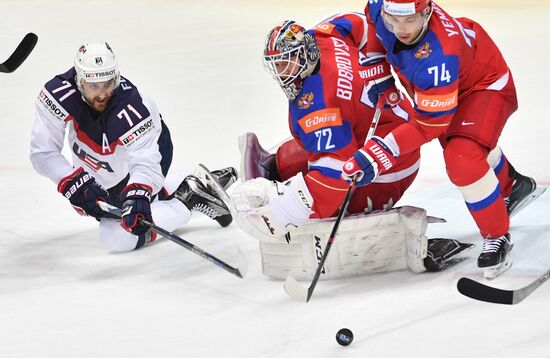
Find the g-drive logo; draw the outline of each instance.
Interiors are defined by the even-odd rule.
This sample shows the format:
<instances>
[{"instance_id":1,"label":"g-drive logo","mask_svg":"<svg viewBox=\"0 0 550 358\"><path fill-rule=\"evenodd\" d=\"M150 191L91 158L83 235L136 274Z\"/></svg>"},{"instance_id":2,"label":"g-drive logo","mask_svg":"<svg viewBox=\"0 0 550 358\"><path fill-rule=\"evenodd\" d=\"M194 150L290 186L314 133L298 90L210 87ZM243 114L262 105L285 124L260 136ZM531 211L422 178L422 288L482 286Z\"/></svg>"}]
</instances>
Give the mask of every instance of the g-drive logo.
<instances>
[{"instance_id":1,"label":"g-drive logo","mask_svg":"<svg viewBox=\"0 0 550 358\"><path fill-rule=\"evenodd\" d=\"M150 132L154 127L153 119L149 118L144 120L134 127L132 128L122 136L120 138L121 143L126 147L130 147L146 134Z\"/></svg>"}]
</instances>

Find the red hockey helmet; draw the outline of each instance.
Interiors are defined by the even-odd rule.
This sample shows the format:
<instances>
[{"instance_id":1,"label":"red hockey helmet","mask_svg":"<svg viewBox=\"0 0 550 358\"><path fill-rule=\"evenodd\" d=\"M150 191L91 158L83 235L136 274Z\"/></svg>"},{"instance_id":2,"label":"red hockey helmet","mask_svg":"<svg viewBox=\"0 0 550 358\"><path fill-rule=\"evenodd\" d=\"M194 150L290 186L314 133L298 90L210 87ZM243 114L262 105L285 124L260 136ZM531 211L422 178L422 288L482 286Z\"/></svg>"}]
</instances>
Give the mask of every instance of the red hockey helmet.
<instances>
[{"instance_id":1,"label":"red hockey helmet","mask_svg":"<svg viewBox=\"0 0 550 358\"><path fill-rule=\"evenodd\" d=\"M404 16L422 12L431 4L432 0L383 0L383 9L387 14L392 15L399 15Z\"/></svg>"}]
</instances>

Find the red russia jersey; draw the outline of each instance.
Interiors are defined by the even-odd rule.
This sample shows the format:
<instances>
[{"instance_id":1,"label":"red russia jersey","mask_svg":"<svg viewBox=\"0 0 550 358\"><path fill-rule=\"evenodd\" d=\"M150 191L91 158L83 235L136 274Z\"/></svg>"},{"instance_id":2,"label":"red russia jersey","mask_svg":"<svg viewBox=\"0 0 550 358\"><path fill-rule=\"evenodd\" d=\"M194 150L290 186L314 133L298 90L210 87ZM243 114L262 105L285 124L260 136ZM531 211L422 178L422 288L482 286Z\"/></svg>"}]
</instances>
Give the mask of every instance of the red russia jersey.
<instances>
[{"instance_id":1,"label":"red russia jersey","mask_svg":"<svg viewBox=\"0 0 550 358\"><path fill-rule=\"evenodd\" d=\"M478 23L466 18L453 18L435 4L427 32L420 41L413 45L405 45L398 41L395 35L385 28L381 14L383 1L368 3L365 9L369 22L369 28L375 30L378 38L387 52L387 58L409 94L413 99L416 113L415 120L395 131L393 135L401 153L406 153L435 138L442 134L450 123L461 100L472 92L482 90L500 90L507 84L510 76L508 67L502 55L490 37ZM368 52L375 52L380 49L379 45L371 43Z\"/></svg>"},{"instance_id":2,"label":"red russia jersey","mask_svg":"<svg viewBox=\"0 0 550 358\"><path fill-rule=\"evenodd\" d=\"M366 74L364 68L359 65L359 51L365 46L367 39L367 25L365 15L356 13L349 13L334 16L322 22L309 32L315 37L320 51L320 63L317 70L304 80L302 88L295 100L289 102L289 123L292 134L309 153L309 169L319 171L325 176L339 180L343 163L352 156L363 144L374 114L374 109L365 104L362 99ZM389 125L394 128L408 119L407 108L397 107L394 112L384 110L379 125L381 132ZM401 119L394 114L398 113Z\"/></svg>"}]
</instances>

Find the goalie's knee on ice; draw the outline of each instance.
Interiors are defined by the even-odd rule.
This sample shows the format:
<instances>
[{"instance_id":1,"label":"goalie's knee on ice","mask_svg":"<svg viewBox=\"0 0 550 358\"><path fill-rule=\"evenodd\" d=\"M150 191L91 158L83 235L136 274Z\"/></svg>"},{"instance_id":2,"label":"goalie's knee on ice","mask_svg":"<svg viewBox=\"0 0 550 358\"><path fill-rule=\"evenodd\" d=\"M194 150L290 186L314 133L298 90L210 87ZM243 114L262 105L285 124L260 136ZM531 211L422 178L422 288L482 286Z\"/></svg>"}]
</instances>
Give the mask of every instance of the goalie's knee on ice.
<instances>
[{"instance_id":1,"label":"goalie's knee on ice","mask_svg":"<svg viewBox=\"0 0 550 358\"><path fill-rule=\"evenodd\" d=\"M131 251L137 248L138 244L138 237L127 232L120 226L120 220L102 219L99 226L99 231L100 239L106 248L111 252L124 252Z\"/></svg>"}]
</instances>

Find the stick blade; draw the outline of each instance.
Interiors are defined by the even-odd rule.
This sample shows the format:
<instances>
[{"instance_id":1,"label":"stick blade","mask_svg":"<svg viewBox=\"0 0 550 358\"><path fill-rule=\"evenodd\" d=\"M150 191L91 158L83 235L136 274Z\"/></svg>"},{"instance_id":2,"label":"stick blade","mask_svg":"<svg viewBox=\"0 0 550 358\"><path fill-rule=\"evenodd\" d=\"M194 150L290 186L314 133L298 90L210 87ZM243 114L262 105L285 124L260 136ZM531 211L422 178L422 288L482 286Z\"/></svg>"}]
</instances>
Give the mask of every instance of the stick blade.
<instances>
[{"instance_id":1,"label":"stick blade","mask_svg":"<svg viewBox=\"0 0 550 358\"><path fill-rule=\"evenodd\" d=\"M457 287L458 291L465 296L469 297L476 300L492 303L505 304L510 305L514 303L513 291L497 289L483 284L471 279L463 277L458 280Z\"/></svg>"},{"instance_id":2,"label":"stick blade","mask_svg":"<svg viewBox=\"0 0 550 358\"><path fill-rule=\"evenodd\" d=\"M30 54L34 48L37 42L38 38L36 34L32 33L28 33L23 39L17 47L13 54L1 65L1 72L11 73L17 69L26 59Z\"/></svg>"},{"instance_id":3,"label":"stick blade","mask_svg":"<svg viewBox=\"0 0 550 358\"><path fill-rule=\"evenodd\" d=\"M308 289L304 287L299 283L292 276L288 276L285 281L283 286L287 294L292 298L299 301L309 302Z\"/></svg>"}]
</instances>

